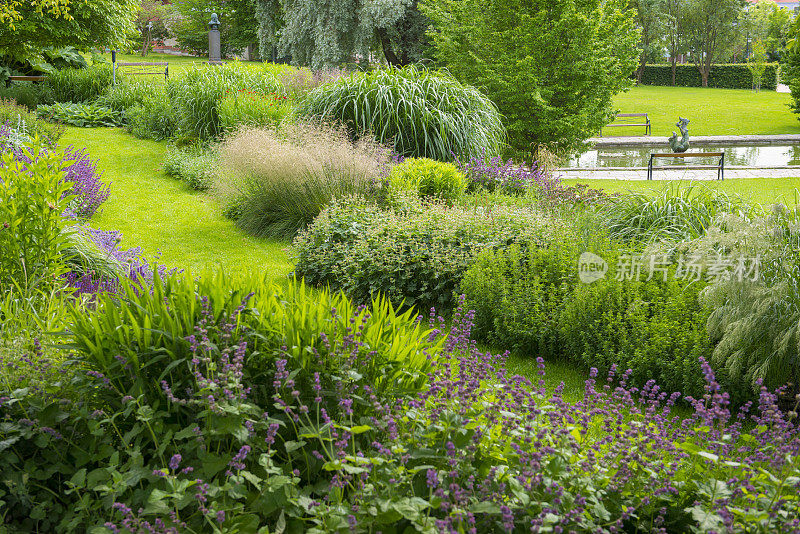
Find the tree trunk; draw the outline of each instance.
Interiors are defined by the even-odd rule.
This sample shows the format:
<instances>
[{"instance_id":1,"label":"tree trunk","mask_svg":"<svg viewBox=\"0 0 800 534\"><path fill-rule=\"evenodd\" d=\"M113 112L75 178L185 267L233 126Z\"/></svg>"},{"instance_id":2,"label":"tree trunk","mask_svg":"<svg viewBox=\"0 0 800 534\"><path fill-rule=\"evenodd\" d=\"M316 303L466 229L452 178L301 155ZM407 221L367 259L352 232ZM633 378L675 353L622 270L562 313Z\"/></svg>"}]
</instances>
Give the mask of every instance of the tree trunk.
<instances>
[{"instance_id":1,"label":"tree trunk","mask_svg":"<svg viewBox=\"0 0 800 534\"><path fill-rule=\"evenodd\" d=\"M639 61L639 65L636 71L636 80L637 86L641 84L642 77L647 63L646 53L643 51Z\"/></svg>"},{"instance_id":2,"label":"tree trunk","mask_svg":"<svg viewBox=\"0 0 800 534\"><path fill-rule=\"evenodd\" d=\"M397 56L392 48L390 38L389 40L388 34L385 28L379 28L375 30L380 41L385 58L390 66L401 67L404 66L402 62Z\"/></svg>"},{"instance_id":3,"label":"tree trunk","mask_svg":"<svg viewBox=\"0 0 800 534\"><path fill-rule=\"evenodd\" d=\"M671 79L673 88L676 84L676 71L677 57L673 54L670 59L671 65Z\"/></svg>"}]
</instances>

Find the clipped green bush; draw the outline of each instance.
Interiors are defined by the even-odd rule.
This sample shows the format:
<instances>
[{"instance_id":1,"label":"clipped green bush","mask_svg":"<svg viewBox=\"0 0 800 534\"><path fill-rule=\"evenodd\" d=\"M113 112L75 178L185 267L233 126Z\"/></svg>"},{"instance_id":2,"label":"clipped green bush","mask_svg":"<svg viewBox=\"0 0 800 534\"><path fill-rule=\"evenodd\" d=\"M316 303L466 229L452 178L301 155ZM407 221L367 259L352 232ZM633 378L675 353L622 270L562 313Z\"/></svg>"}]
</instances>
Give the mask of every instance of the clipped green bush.
<instances>
[{"instance_id":1,"label":"clipped green bush","mask_svg":"<svg viewBox=\"0 0 800 534\"><path fill-rule=\"evenodd\" d=\"M70 102L77 103L93 101L110 87L113 82L113 67L108 64L97 64L89 67L80 69L70 68L55 71L47 75L44 84L55 102Z\"/></svg>"},{"instance_id":2,"label":"clipped green bush","mask_svg":"<svg viewBox=\"0 0 800 534\"><path fill-rule=\"evenodd\" d=\"M720 64L712 66L709 74L708 87L734 89L753 89L753 77L746 63L741 64ZM658 86L672 86L672 69L670 65L650 64L645 67L640 84ZM702 87L702 79L697 67L693 64L676 65L675 85L685 87ZM775 62L766 65L761 84L761 88L767 90L775 90L777 86L779 65Z\"/></svg>"},{"instance_id":3,"label":"clipped green bush","mask_svg":"<svg viewBox=\"0 0 800 534\"><path fill-rule=\"evenodd\" d=\"M167 93L179 119L178 124L182 135L203 139L221 138L225 130L220 122L219 105L227 91L245 90L262 95L282 94L282 86L273 76L234 62L217 66L196 65L186 70L180 78L170 79L167 85Z\"/></svg>"},{"instance_id":4,"label":"clipped green bush","mask_svg":"<svg viewBox=\"0 0 800 534\"><path fill-rule=\"evenodd\" d=\"M533 246L548 242L561 230L559 222L524 208L497 206L492 209L491 217L482 209L451 208L438 203L411 204L402 212L384 209L361 199L351 198L333 203L304 231L294 240L292 249L296 274L315 286L326 286L343 291L357 302L368 302L372 296L381 293L397 305L401 303L425 311L434 306L440 311L455 307L455 296L464 275L481 251L502 248L514 243L529 243Z\"/></svg>"},{"instance_id":5,"label":"clipped green bush","mask_svg":"<svg viewBox=\"0 0 800 534\"><path fill-rule=\"evenodd\" d=\"M170 176L178 178L186 183L193 189L201 191L209 189L213 183L217 164L215 160L215 155L212 151L201 146L181 148L170 145L166 152L164 162L164 171Z\"/></svg>"},{"instance_id":6,"label":"clipped green bush","mask_svg":"<svg viewBox=\"0 0 800 534\"><path fill-rule=\"evenodd\" d=\"M631 369L628 384L642 387L651 379L667 392L679 392L699 398L704 394L704 383L699 358L710 359L713 346L705 330L708 313L700 303L698 296L705 284L701 282L690 283L669 276L665 282L662 277L649 280L601 280L589 285L580 284L567 301L560 316L560 343L565 354L577 359L588 367L594 367L604 374L614 367L619 376ZM737 401L743 400L742 391L728 389ZM719 375L719 380L725 380L725 375Z\"/></svg>"},{"instance_id":7,"label":"clipped green bush","mask_svg":"<svg viewBox=\"0 0 800 534\"><path fill-rule=\"evenodd\" d=\"M420 197L436 198L451 203L463 195L466 189L466 179L464 174L454 165L450 163L439 162L425 158L410 158L392 168L389 178L389 186L390 192L401 191L412 191Z\"/></svg>"},{"instance_id":8,"label":"clipped green bush","mask_svg":"<svg viewBox=\"0 0 800 534\"><path fill-rule=\"evenodd\" d=\"M465 158L477 156L485 153L500 154L505 138L505 131L496 107L490 100L474 87L461 84L446 72L439 72L410 66L402 69L392 68L352 74L321 86L310 92L295 110L299 116L326 121L341 121L354 136L372 135L378 142L391 145L398 154L408 157L424 157L442 161L452 161L454 157Z\"/></svg>"}]
</instances>

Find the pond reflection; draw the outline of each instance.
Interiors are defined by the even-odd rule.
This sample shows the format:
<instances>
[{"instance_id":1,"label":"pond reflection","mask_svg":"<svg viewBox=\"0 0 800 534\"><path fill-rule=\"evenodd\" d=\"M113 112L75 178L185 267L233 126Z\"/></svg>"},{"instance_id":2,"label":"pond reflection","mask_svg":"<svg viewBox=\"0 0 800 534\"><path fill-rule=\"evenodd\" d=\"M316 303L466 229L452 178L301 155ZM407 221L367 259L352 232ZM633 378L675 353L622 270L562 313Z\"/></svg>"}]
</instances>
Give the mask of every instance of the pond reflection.
<instances>
[{"instance_id":1,"label":"pond reflection","mask_svg":"<svg viewBox=\"0 0 800 534\"><path fill-rule=\"evenodd\" d=\"M766 146L732 146L721 145L715 146L690 147L689 152L725 152L725 166L766 167L774 167L800 165L800 145ZM669 151L669 147L626 147L609 147L591 150L576 158L571 159L569 166L580 168L635 167L647 167L650 154L656 152L664 153ZM709 157L708 161L704 158L660 160L659 165L689 166L699 164L716 163L716 159Z\"/></svg>"}]
</instances>

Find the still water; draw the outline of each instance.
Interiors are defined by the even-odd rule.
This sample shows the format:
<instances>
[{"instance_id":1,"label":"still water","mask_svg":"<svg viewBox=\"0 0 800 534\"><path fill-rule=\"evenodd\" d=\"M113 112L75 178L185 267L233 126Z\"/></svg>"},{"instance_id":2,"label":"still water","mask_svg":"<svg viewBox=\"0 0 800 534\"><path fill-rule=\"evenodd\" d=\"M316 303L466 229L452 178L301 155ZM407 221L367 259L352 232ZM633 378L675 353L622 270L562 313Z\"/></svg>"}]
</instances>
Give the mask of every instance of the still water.
<instances>
[{"instance_id":1,"label":"still water","mask_svg":"<svg viewBox=\"0 0 800 534\"><path fill-rule=\"evenodd\" d=\"M688 152L719 152L725 150L725 166L772 167L800 165L800 145L768 146L732 146L718 145L710 146L689 147ZM569 166L580 168L635 167L647 167L650 154L656 152L671 152L668 147L613 147L590 150L579 157L571 159ZM716 164L719 158L710 158L666 159L657 160L658 165L674 165L679 166L703 164Z\"/></svg>"}]
</instances>

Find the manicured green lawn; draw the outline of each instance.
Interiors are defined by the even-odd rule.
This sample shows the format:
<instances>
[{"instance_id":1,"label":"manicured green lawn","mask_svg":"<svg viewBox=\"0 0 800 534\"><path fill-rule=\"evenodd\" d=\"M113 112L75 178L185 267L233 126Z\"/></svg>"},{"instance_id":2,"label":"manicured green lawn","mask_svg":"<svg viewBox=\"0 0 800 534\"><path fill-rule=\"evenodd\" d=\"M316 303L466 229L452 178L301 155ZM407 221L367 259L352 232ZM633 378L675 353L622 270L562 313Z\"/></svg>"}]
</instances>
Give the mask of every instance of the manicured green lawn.
<instances>
[{"instance_id":1,"label":"manicured green lawn","mask_svg":"<svg viewBox=\"0 0 800 534\"><path fill-rule=\"evenodd\" d=\"M756 93L749 90L739 90L703 88L638 86L625 93L617 95L614 102L621 113L648 113L652 124L652 136L670 136L672 131L679 132L675 124L679 116L690 119L689 129L690 135L792 134L800 134L800 115L794 114L787 106L791 100L790 95L773 91L763 91ZM644 127L633 128L604 128L604 135L644 135Z\"/></svg>"},{"instance_id":2,"label":"manicured green lawn","mask_svg":"<svg viewBox=\"0 0 800 534\"><path fill-rule=\"evenodd\" d=\"M118 62L140 63L141 62L169 62L169 77L180 76L188 68L195 64L207 64L207 58L188 56L179 56L170 54L156 53L151 53L144 57L137 54L125 54L117 53L116 57ZM163 76L148 75L143 78L157 80L163 80ZM111 61L111 53L101 54L110 63ZM261 66L261 62L251 62L243 61L243 63L250 63ZM135 67L122 67L123 70L131 70Z\"/></svg>"},{"instance_id":3,"label":"manicured green lawn","mask_svg":"<svg viewBox=\"0 0 800 534\"><path fill-rule=\"evenodd\" d=\"M779 202L789 205L797 204L800 200L800 178L758 178L756 179L732 179L721 181L714 181L692 182L688 180L660 181L632 180L597 179L576 179L564 180L564 184L571 185L578 183L586 184L593 188L600 188L610 193L631 191L640 192L655 192L671 184L685 186L692 184L697 188L705 187L719 190L731 194L736 194L749 201L767 206L772 203Z\"/></svg>"},{"instance_id":4,"label":"manicured green lawn","mask_svg":"<svg viewBox=\"0 0 800 534\"><path fill-rule=\"evenodd\" d=\"M166 143L137 139L120 129L102 128L95 129L68 127L60 144L86 148L93 160L99 159L98 168L104 172L104 181L111 182L111 195L89 225L106 230L119 230L123 233L122 246L126 248L141 246L146 256L152 259L158 252L162 254L160 262L168 266L196 271L209 266L223 266L228 273L251 271L266 273L273 277L286 276L291 270L285 249L289 242L254 238L242 232L229 220L223 217L211 197L207 194L193 191L182 183L167 176L161 169Z\"/></svg>"}]
</instances>

